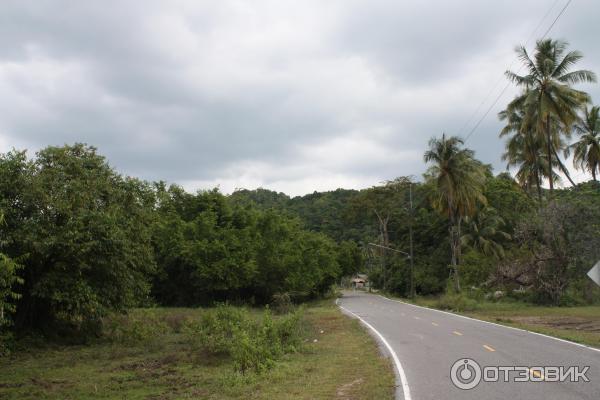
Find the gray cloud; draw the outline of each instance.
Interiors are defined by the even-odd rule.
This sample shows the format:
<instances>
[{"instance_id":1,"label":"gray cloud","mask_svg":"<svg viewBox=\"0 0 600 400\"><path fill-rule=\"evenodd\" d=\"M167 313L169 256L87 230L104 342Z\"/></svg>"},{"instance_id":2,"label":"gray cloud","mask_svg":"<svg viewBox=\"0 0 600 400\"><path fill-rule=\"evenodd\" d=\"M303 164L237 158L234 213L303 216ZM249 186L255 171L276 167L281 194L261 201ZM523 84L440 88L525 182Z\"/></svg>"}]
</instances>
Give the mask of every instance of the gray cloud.
<instances>
[{"instance_id":1,"label":"gray cloud","mask_svg":"<svg viewBox=\"0 0 600 400\"><path fill-rule=\"evenodd\" d=\"M83 141L97 146L121 172L153 180L163 179L178 182L192 189L221 185L222 189L262 186L297 194L342 187L365 187L398 175L420 175L425 169L421 158L429 137L443 133L466 135L483 111L463 131L459 130L514 59L513 46L524 42L551 5L545 1L476 2L396 1L312 1L298 2L274 0L248 3L235 1L203 2L116 1L112 2L8 1L0 4L0 151L16 146L36 150L47 145ZM566 38L586 55L581 66L600 72L600 55L593 46L600 29L593 19L600 7L590 0L575 0L551 33L555 37ZM500 158L503 145L496 135L500 127L495 115L515 91L511 88L467 142L482 160L503 170ZM559 1L536 35L540 35L563 5ZM597 85L585 86L595 99L600 98ZM490 98L494 98L506 82L502 79Z\"/></svg>"}]
</instances>

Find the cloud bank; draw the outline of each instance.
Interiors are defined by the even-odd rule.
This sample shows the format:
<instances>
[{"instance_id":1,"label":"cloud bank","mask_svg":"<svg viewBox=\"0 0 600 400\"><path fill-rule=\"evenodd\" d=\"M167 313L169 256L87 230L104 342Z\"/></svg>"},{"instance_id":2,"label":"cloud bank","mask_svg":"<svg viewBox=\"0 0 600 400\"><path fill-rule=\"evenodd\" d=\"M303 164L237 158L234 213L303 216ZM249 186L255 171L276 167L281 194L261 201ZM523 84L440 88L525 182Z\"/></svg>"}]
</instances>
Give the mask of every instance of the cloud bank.
<instances>
[{"instance_id":1,"label":"cloud bank","mask_svg":"<svg viewBox=\"0 0 600 400\"><path fill-rule=\"evenodd\" d=\"M466 135L490 102L465 126L482 100L495 88L491 100L505 84L502 73L510 65L515 69L513 46L524 43L539 25L532 38L538 38L563 6L562 2L532 1L481 2L475 1L280 1L116 1L88 2L20 0L0 3L0 152L22 147L34 151L47 146L82 141L96 146L119 171L146 179L176 182L191 190L219 186L224 192L261 186L294 195L340 187L363 188L400 175L420 175L426 168L421 158L430 137L443 133ZM600 72L600 54L595 43L600 27L593 18L600 12L600 4L590 0L575 0L555 26L550 36L566 39L586 56L580 66ZM515 92L511 88L467 142L481 160L494 166L497 172L505 169L500 157L503 148L496 114ZM600 97L598 85L584 86L597 102Z\"/></svg>"}]
</instances>

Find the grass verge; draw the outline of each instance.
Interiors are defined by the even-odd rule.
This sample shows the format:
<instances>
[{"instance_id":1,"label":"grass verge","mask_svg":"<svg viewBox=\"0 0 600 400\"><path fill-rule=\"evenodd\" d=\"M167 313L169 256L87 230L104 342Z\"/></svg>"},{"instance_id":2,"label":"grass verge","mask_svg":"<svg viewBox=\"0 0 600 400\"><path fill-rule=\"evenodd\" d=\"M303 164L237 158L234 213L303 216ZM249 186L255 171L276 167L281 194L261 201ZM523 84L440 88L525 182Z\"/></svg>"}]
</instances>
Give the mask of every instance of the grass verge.
<instances>
[{"instance_id":1,"label":"grass verge","mask_svg":"<svg viewBox=\"0 0 600 400\"><path fill-rule=\"evenodd\" d=\"M296 352L283 355L272 369L259 374L237 374L230 359L191 350L181 328L187 318L198 317L204 311L200 309L168 309L136 310L132 313L152 314L152 321L158 321L161 328L157 334L141 333L142 341L125 341L101 342L85 346L50 346L20 351L0 360L0 398L7 399L225 399L392 399L394 394L394 375L389 361L379 355L376 344L357 321L343 316L331 301L312 304L306 308L302 321L304 328L303 343Z\"/></svg>"}]
</instances>

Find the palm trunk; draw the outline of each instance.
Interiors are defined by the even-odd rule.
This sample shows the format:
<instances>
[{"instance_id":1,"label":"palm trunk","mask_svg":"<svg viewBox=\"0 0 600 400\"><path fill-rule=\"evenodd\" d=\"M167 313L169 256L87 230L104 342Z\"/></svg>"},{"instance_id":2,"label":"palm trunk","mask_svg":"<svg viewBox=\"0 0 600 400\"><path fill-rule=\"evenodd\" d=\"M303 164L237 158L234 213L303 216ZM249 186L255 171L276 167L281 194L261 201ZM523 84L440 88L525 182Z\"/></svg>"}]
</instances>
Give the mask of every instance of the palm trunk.
<instances>
[{"instance_id":1,"label":"palm trunk","mask_svg":"<svg viewBox=\"0 0 600 400\"><path fill-rule=\"evenodd\" d=\"M592 177L594 182L597 182L597 180L595 168L591 170L592 174Z\"/></svg>"},{"instance_id":2,"label":"palm trunk","mask_svg":"<svg viewBox=\"0 0 600 400\"><path fill-rule=\"evenodd\" d=\"M575 182L572 180L568 171L564 165L561 161L560 158L557 153L553 146L552 145L553 151L559 165L559 167L561 170L565 175L571 184L572 186L576 186Z\"/></svg>"},{"instance_id":3,"label":"palm trunk","mask_svg":"<svg viewBox=\"0 0 600 400\"><path fill-rule=\"evenodd\" d=\"M461 233L462 217L459 217L457 227L458 225L457 234L457 265L461 265L462 256L461 235Z\"/></svg>"},{"instance_id":4,"label":"palm trunk","mask_svg":"<svg viewBox=\"0 0 600 400\"><path fill-rule=\"evenodd\" d=\"M534 169L535 182L537 190L538 200L540 208L541 208L542 204L542 189L541 189L543 173L541 170L541 167L538 156L535 159L535 171Z\"/></svg>"},{"instance_id":5,"label":"palm trunk","mask_svg":"<svg viewBox=\"0 0 600 400\"><path fill-rule=\"evenodd\" d=\"M456 217L457 216L452 216L451 221L451 226L450 230L451 236L451 246L452 254L451 263L454 276L455 286L456 291L460 293L460 280L458 268L459 260L459 234L458 236L459 228L459 222Z\"/></svg>"},{"instance_id":6,"label":"palm trunk","mask_svg":"<svg viewBox=\"0 0 600 400\"><path fill-rule=\"evenodd\" d=\"M552 173L552 147L551 136L550 121L550 117L551 116L547 115L546 120L546 127L547 145L548 167L548 177L549 181L550 195L552 196L554 185Z\"/></svg>"},{"instance_id":7,"label":"palm trunk","mask_svg":"<svg viewBox=\"0 0 600 400\"><path fill-rule=\"evenodd\" d=\"M542 192L541 188L540 175L538 170L537 169L535 175L538 198L538 201L541 208L542 200Z\"/></svg>"}]
</instances>

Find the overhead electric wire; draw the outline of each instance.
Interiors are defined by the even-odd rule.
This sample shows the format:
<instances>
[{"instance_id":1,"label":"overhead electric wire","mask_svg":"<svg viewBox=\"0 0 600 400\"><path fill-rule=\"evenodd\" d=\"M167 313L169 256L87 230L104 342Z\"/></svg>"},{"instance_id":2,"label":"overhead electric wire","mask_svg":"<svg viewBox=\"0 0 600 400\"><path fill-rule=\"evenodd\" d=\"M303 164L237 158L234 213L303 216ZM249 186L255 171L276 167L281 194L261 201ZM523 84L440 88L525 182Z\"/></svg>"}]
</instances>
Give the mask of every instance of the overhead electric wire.
<instances>
[{"instance_id":1,"label":"overhead electric wire","mask_svg":"<svg viewBox=\"0 0 600 400\"><path fill-rule=\"evenodd\" d=\"M508 81L494 101L487 109L486 111L471 130L465 139L465 142L470 138L490 112L495 106L502 97L511 84ZM552 29L556 23L564 13L572 1L573 0L568 0L546 31L545 31L540 40L544 40L548 34ZM544 21L547 15L554 7L556 3L555 1L550 10L542 20L540 24ZM523 66L522 66L517 70L517 74L521 70ZM485 97L487 98L495 88ZM534 30L534 34L539 27ZM514 62L511 63L511 67Z\"/></svg>"},{"instance_id":2,"label":"overhead electric wire","mask_svg":"<svg viewBox=\"0 0 600 400\"><path fill-rule=\"evenodd\" d=\"M468 119L458 131L457 136L460 136L465 129L479 112L481 108L486 102L502 81L504 77L502 74L488 92L484 98L479 104L475 110ZM540 28L560 0L555 0L552 5L541 19L535 29L531 32L529 36L525 42L524 47L527 47L529 43L536 33ZM510 70L515 62L519 58L515 57L507 69Z\"/></svg>"}]
</instances>

